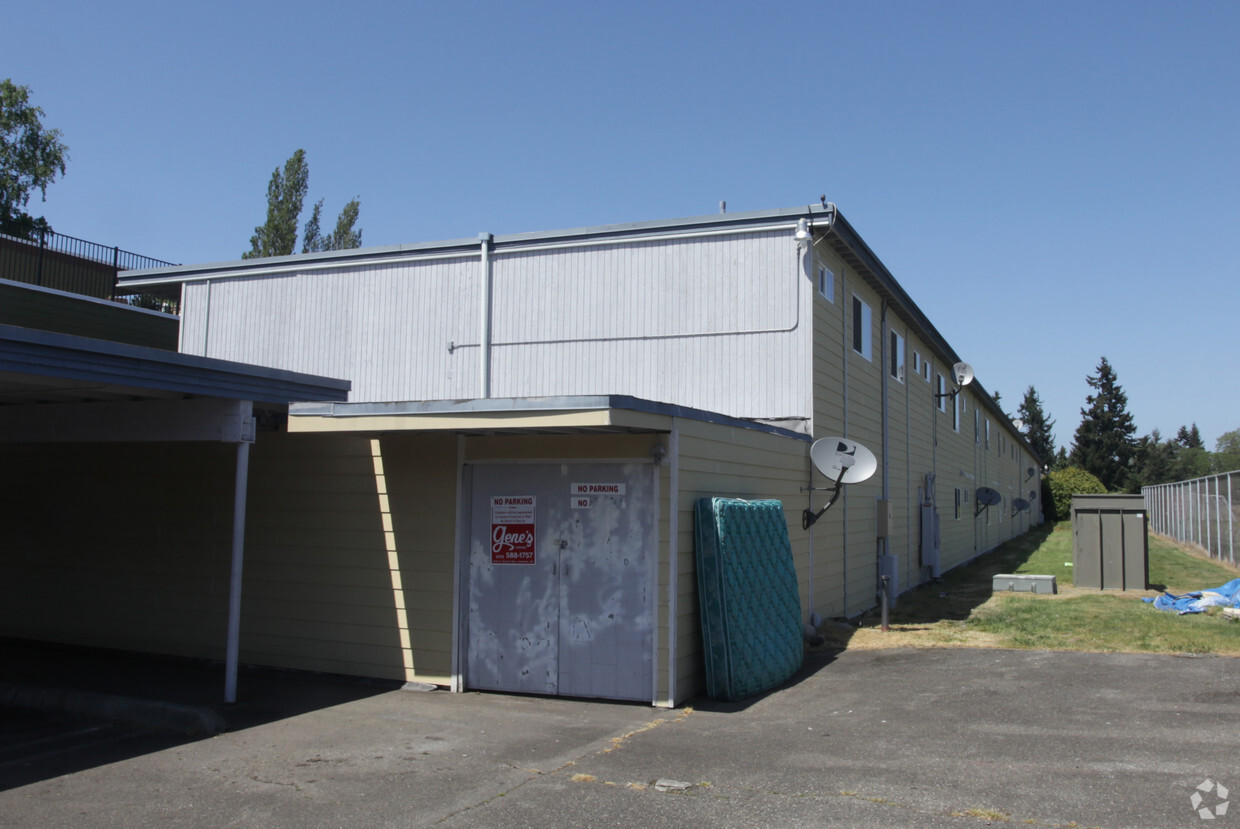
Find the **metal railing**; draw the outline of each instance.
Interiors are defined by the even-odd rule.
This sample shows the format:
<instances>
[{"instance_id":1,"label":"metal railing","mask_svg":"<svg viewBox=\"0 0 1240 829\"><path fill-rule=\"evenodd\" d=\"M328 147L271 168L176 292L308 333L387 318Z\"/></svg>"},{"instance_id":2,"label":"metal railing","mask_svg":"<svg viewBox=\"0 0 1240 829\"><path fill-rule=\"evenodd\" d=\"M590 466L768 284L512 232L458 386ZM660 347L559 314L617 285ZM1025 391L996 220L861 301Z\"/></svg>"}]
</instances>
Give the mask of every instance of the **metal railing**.
<instances>
[{"instance_id":1,"label":"metal railing","mask_svg":"<svg viewBox=\"0 0 1240 829\"><path fill-rule=\"evenodd\" d=\"M1201 548L1212 558L1228 562L1234 566L1237 562L1237 531L1240 527L1240 470L1191 480L1145 487L1142 490L1153 531L1181 542Z\"/></svg>"},{"instance_id":2,"label":"metal railing","mask_svg":"<svg viewBox=\"0 0 1240 829\"><path fill-rule=\"evenodd\" d=\"M34 240L0 234L0 278L106 299L116 299L116 274L124 270L169 266L175 264L51 231L37 231Z\"/></svg>"}]
</instances>

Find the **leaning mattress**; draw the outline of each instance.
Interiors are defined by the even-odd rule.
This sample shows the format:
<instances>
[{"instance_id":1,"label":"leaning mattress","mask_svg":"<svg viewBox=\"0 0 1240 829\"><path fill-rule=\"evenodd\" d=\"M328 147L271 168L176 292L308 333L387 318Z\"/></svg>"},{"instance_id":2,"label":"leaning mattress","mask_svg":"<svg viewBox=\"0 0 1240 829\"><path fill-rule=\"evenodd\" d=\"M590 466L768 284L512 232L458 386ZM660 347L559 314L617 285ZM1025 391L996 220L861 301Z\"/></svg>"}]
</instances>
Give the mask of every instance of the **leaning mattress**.
<instances>
[{"instance_id":1,"label":"leaning mattress","mask_svg":"<svg viewBox=\"0 0 1240 829\"><path fill-rule=\"evenodd\" d=\"M730 498L700 498L695 505L696 566L708 695L717 700L738 700L775 687L791 677L801 667L803 657L801 611L797 581L782 502L775 500L748 501Z\"/></svg>"}]
</instances>

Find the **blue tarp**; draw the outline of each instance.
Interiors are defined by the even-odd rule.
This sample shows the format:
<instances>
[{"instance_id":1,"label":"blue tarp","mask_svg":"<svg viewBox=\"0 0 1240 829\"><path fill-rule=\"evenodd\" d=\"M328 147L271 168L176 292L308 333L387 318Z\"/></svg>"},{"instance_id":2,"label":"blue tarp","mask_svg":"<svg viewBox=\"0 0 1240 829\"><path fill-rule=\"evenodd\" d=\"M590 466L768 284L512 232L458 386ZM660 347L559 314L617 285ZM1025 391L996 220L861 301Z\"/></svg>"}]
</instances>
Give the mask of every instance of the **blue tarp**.
<instances>
[{"instance_id":1,"label":"blue tarp","mask_svg":"<svg viewBox=\"0 0 1240 829\"><path fill-rule=\"evenodd\" d=\"M1143 602L1152 603L1156 609L1176 612L1179 614L1200 613L1210 606L1240 607L1240 578L1236 578L1219 587L1190 593L1178 596L1166 592L1154 598L1144 598Z\"/></svg>"}]
</instances>

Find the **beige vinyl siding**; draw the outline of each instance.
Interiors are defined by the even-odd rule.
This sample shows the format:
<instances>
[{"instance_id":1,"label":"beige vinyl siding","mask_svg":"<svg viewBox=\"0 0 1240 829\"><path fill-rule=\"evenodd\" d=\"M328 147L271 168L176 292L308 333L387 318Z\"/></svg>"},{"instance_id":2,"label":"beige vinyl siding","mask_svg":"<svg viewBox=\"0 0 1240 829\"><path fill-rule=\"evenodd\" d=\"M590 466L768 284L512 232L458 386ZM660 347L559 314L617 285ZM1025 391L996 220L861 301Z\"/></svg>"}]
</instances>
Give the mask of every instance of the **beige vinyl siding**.
<instances>
[{"instance_id":1,"label":"beige vinyl siding","mask_svg":"<svg viewBox=\"0 0 1240 829\"><path fill-rule=\"evenodd\" d=\"M221 444L9 444L0 446L0 521L6 529L0 554L0 635L195 657L223 658L229 585L235 446Z\"/></svg>"},{"instance_id":2,"label":"beige vinyl siding","mask_svg":"<svg viewBox=\"0 0 1240 829\"><path fill-rule=\"evenodd\" d=\"M847 518L844 530L844 546L847 556L845 615L852 616L875 604L877 579L876 558L879 549L876 536L877 502L882 493L882 477L884 469L882 420L882 384L886 369L882 364L881 300L860 278L850 275L845 284L848 308L847 318L848 333L844 355L847 362L846 436L869 448L877 457L879 470L870 480L847 488ZM871 323L868 335L872 357L867 359L852 348L854 342L852 300L855 296L871 307Z\"/></svg>"},{"instance_id":3,"label":"beige vinyl siding","mask_svg":"<svg viewBox=\"0 0 1240 829\"><path fill-rule=\"evenodd\" d=\"M273 435L259 442L252 459L242 626L242 658L268 665L447 684L451 677L456 445L451 437L404 434L378 437L334 435Z\"/></svg>"},{"instance_id":4,"label":"beige vinyl siding","mask_svg":"<svg viewBox=\"0 0 1240 829\"><path fill-rule=\"evenodd\" d=\"M809 601L808 590L809 548L807 534L800 530L800 515L805 496L799 490L809 476L808 442L750 429L679 419L679 473L677 561L677 702L701 692L703 667L695 564L694 511L696 500L705 497L731 497L749 499L777 499L783 501L798 578L803 615L808 613ZM661 665L667 660L667 653L661 654Z\"/></svg>"},{"instance_id":5,"label":"beige vinyl siding","mask_svg":"<svg viewBox=\"0 0 1240 829\"><path fill-rule=\"evenodd\" d=\"M978 448L975 444L972 415L978 400L967 387L956 397L955 406L959 409L961 397L967 401L967 415L961 420L959 433L952 428L952 408L949 404L945 413L935 406L934 410L937 460L936 495L941 522L941 567L945 571L975 557L978 551L978 525L974 518L977 487L987 485L978 466ZM968 503L962 503L960 519L955 519L955 488L969 491ZM948 376L951 366L940 360L933 367L934 373ZM947 389L953 388L949 377Z\"/></svg>"}]
</instances>

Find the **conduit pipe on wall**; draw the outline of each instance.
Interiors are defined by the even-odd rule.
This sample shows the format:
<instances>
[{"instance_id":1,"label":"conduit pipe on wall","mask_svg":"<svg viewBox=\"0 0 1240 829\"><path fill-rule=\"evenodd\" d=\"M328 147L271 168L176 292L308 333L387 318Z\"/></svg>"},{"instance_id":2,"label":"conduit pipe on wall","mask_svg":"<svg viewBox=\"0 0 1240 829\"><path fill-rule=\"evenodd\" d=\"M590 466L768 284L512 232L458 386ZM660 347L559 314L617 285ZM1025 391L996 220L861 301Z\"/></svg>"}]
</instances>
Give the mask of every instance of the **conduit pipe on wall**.
<instances>
[{"instance_id":1,"label":"conduit pipe on wall","mask_svg":"<svg viewBox=\"0 0 1240 829\"><path fill-rule=\"evenodd\" d=\"M480 332L480 388L479 397L483 399L491 398L490 374L491 370L491 326L492 282L489 256L493 235L484 231L478 235L480 247L480 301L481 305Z\"/></svg>"},{"instance_id":2,"label":"conduit pipe on wall","mask_svg":"<svg viewBox=\"0 0 1240 829\"><path fill-rule=\"evenodd\" d=\"M888 352L890 345L890 333L888 329L887 318L888 305L887 300L883 299L880 306L880 330L882 340L880 344L881 409L882 451L882 500L890 504L890 431L889 404L890 356ZM890 553L890 540L889 535L882 537L879 554L886 555Z\"/></svg>"}]
</instances>

